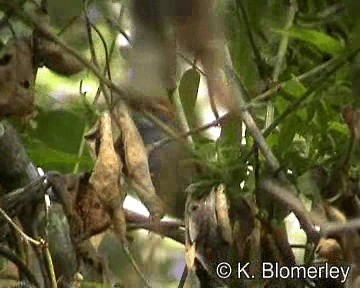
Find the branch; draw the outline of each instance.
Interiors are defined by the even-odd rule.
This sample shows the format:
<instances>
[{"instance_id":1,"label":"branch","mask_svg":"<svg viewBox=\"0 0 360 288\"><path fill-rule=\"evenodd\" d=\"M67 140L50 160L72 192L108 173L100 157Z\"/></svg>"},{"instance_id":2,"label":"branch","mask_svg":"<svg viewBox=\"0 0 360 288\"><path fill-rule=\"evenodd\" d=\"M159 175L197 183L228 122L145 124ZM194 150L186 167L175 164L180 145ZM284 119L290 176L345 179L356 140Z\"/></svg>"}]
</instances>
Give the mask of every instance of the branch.
<instances>
[{"instance_id":1,"label":"branch","mask_svg":"<svg viewBox=\"0 0 360 288\"><path fill-rule=\"evenodd\" d=\"M320 231L322 236L327 237L331 235L335 235L337 234L339 235L348 232L355 232L355 231L360 229L360 219L354 219L348 221L344 223L326 223L322 225L321 226Z\"/></svg>"},{"instance_id":2,"label":"branch","mask_svg":"<svg viewBox=\"0 0 360 288\"><path fill-rule=\"evenodd\" d=\"M313 243L317 243L319 241L320 235L318 231L316 230L314 225L309 214L300 199L295 194L279 184L279 182L272 180L264 180L260 186L263 190L267 192L277 201L284 205L295 214L302 228L306 233L308 237Z\"/></svg>"},{"instance_id":3,"label":"branch","mask_svg":"<svg viewBox=\"0 0 360 288\"><path fill-rule=\"evenodd\" d=\"M339 60L336 58L334 58L330 60L315 67L308 71L293 78L277 84L266 91L254 97L251 102L252 103L268 100L268 98L279 91L281 91L287 85L289 81L294 80L299 81L299 82L314 78L320 75L323 75L324 71L328 70L333 65Z\"/></svg>"},{"instance_id":4,"label":"branch","mask_svg":"<svg viewBox=\"0 0 360 288\"><path fill-rule=\"evenodd\" d=\"M18 17L26 23L30 22L39 32L41 36L59 45L63 50L71 55L80 63L85 67L91 71L102 83L107 86L121 97L121 99L133 109L139 111L146 110L144 109L150 110L152 109L156 111L158 106L152 98L124 87L120 87L116 85L111 81L105 77L101 71L93 64L83 57L82 54L75 49L65 43L45 26L38 22L36 15L31 14L27 11L18 11Z\"/></svg>"},{"instance_id":5,"label":"branch","mask_svg":"<svg viewBox=\"0 0 360 288\"><path fill-rule=\"evenodd\" d=\"M39 200L39 191L41 191L43 178L39 178L39 174L36 168L29 158L22 144L16 131L6 120L0 122L0 184L7 192L15 190L8 195L3 196L1 205L5 204L15 208L17 202L20 205L25 204L18 215L24 230L15 224L5 211L0 208L0 213L14 228L16 232L20 234L22 238L37 246L44 247L47 243L41 240L37 240L32 237L35 234L33 222L35 218L33 209ZM52 266L48 265L46 269L42 260L42 255L35 249L43 275L43 279L47 285L48 281L48 273ZM28 199L28 201L19 203L21 199ZM26 191L31 191L30 195L25 195ZM35 191L38 186L39 190Z\"/></svg>"},{"instance_id":6,"label":"branch","mask_svg":"<svg viewBox=\"0 0 360 288\"><path fill-rule=\"evenodd\" d=\"M39 177L36 167L32 163L29 158L24 147L22 145L16 131L7 121L0 121L0 159L1 163L0 168L0 184L7 192L24 187Z\"/></svg>"},{"instance_id":7,"label":"branch","mask_svg":"<svg viewBox=\"0 0 360 288\"><path fill-rule=\"evenodd\" d=\"M4 195L4 196L0 197L0 208L1 208L12 217L19 213L24 206L25 205L30 202L35 201L42 199L43 194L39 192L47 189L43 185L44 177L40 177L35 180L26 186L22 188L17 189Z\"/></svg>"},{"instance_id":8,"label":"branch","mask_svg":"<svg viewBox=\"0 0 360 288\"><path fill-rule=\"evenodd\" d=\"M279 44L278 51L276 58L276 63L275 63L272 75L272 81L276 83L278 80L285 58L288 46L289 35L288 32L293 24L294 19L297 9L297 4L296 0L291 0L290 3L287 20L284 29L285 32L282 36ZM265 120L265 128L270 126L274 120L274 107L273 103L269 102L268 101Z\"/></svg>"},{"instance_id":9,"label":"branch","mask_svg":"<svg viewBox=\"0 0 360 288\"><path fill-rule=\"evenodd\" d=\"M125 208L125 213L127 221L127 226L128 230L139 229L144 229L161 235L172 239L182 244L185 244L185 239L183 223L176 221L161 221L158 223L150 220L149 217L143 215L135 212Z\"/></svg>"},{"instance_id":10,"label":"branch","mask_svg":"<svg viewBox=\"0 0 360 288\"><path fill-rule=\"evenodd\" d=\"M15 230L23 239L24 240L35 245L36 246L42 246L44 243L29 236L24 232L22 230L14 221L12 221L11 217L8 216L4 210L0 208L0 213L2 216Z\"/></svg>"},{"instance_id":11,"label":"branch","mask_svg":"<svg viewBox=\"0 0 360 288\"><path fill-rule=\"evenodd\" d=\"M177 132L162 121L155 115L152 114L148 111L159 111L160 107L153 97L148 97L145 95L125 87L120 87L114 84L113 82L106 78L100 70L86 59L76 50L62 41L44 25L38 23L36 16L26 11L17 11L20 19L26 23L30 22L40 33L46 39L56 43L66 52L73 56L77 60L94 74L103 84L107 86L118 95L118 99L114 101L113 106L117 105L120 101L124 101L131 108L142 113L169 136L177 140L185 145L194 156L196 153L188 143L179 137L178 138ZM113 108L109 107L110 112Z\"/></svg>"},{"instance_id":12,"label":"branch","mask_svg":"<svg viewBox=\"0 0 360 288\"><path fill-rule=\"evenodd\" d=\"M240 115L251 135L254 139L260 150L264 156L270 167L273 172L279 171L280 165L277 159L266 142L265 139L260 130L257 126L251 114L248 110L243 107L248 107L243 95L240 90L238 100L238 105L237 109L240 113ZM233 70L230 76L231 82L236 83L235 72L234 74ZM238 84L239 90L240 88Z\"/></svg>"},{"instance_id":13,"label":"branch","mask_svg":"<svg viewBox=\"0 0 360 288\"><path fill-rule=\"evenodd\" d=\"M272 80L277 83L280 74L281 68L282 68L287 49L288 46L289 34L287 33L293 24L294 19L297 11L297 4L296 0L290 0L290 5L286 25L285 23L284 32L286 32L282 34L281 40L279 46L275 64L272 76Z\"/></svg>"}]
</instances>

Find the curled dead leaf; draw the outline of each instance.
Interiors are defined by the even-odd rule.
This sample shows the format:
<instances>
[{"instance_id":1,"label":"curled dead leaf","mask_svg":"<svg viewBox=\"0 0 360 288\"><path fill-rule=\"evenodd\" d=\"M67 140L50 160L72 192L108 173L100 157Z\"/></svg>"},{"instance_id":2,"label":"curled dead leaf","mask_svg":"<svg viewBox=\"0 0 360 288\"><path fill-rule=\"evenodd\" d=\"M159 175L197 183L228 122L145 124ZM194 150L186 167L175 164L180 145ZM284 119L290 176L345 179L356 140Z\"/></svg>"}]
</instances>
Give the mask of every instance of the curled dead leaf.
<instances>
[{"instance_id":1,"label":"curled dead leaf","mask_svg":"<svg viewBox=\"0 0 360 288\"><path fill-rule=\"evenodd\" d=\"M118 152L124 159L124 171L130 182L130 186L134 188L141 200L148 209L151 215L156 218L160 218L164 213L163 205L161 200L157 195L151 179L148 162L148 155L142 139L132 119L128 109L125 105L122 105L114 110L114 117L121 132L121 134L116 142L116 148Z\"/></svg>"},{"instance_id":2,"label":"curled dead leaf","mask_svg":"<svg viewBox=\"0 0 360 288\"><path fill-rule=\"evenodd\" d=\"M32 59L33 55L32 51L31 42L27 39L21 38L10 42L1 52L0 61L0 118L9 115L17 115L22 116L30 113L33 109L34 95L32 90L34 83L34 69Z\"/></svg>"},{"instance_id":3,"label":"curled dead leaf","mask_svg":"<svg viewBox=\"0 0 360 288\"><path fill-rule=\"evenodd\" d=\"M185 243L185 261L187 266L189 270L194 268L193 267L195 262L196 254L196 244L189 241Z\"/></svg>"},{"instance_id":4,"label":"curled dead leaf","mask_svg":"<svg viewBox=\"0 0 360 288\"><path fill-rule=\"evenodd\" d=\"M192 203L189 196L189 202L187 202L187 209L188 213L185 213L185 227L186 231L185 236L185 261L188 273L186 279L184 287L199 287L199 280L196 274L196 268L195 264L196 254L196 240L198 235L197 230L196 223L194 223L191 215L191 211L195 211L198 207L196 204Z\"/></svg>"},{"instance_id":5,"label":"curled dead leaf","mask_svg":"<svg viewBox=\"0 0 360 288\"><path fill-rule=\"evenodd\" d=\"M224 200L222 195L224 186L222 185L212 188L210 192L203 196L199 197L196 185L190 185L187 189L187 197L185 215L185 254L188 270L195 269L201 269L207 271L210 280L219 285L225 284L215 277L217 264L223 261L229 261L229 239L224 239L222 230L225 226L225 221L220 224L219 221L224 221L223 214L220 220L217 216L217 209L223 209ZM231 228L226 226L226 229L230 229L229 233L231 234ZM225 231L225 237L232 237L227 235ZM219 197L220 203L216 203L218 199ZM196 257L197 262L194 261Z\"/></svg>"},{"instance_id":6,"label":"curled dead leaf","mask_svg":"<svg viewBox=\"0 0 360 288\"><path fill-rule=\"evenodd\" d=\"M94 189L95 193L111 216L113 226L117 236L123 244L126 242L126 224L123 206L123 202L125 198L125 194L120 185L120 179L122 164L114 148L112 132L111 119L109 114L105 114L98 120L95 136L95 149L97 156L95 167L89 181L90 186Z\"/></svg>"},{"instance_id":7,"label":"curled dead leaf","mask_svg":"<svg viewBox=\"0 0 360 288\"><path fill-rule=\"evenodd\" d=\"M63 206L65 214L69 222L73 239L78 242L105 230L110 226L111 220L109 215L100 201L95 192L89 184L90 173L75 175L71 174L67 175L62 175L55 172L51 172L47 174L47 179L53 188L55 194L59 199Z\"/></svg>"},{"instance_id":8,"label":"curled dead leaf","mask_svg":"<svg viewBox=\"0 0 360 288\"><path fill-rule=\"evenodd\" d=\"M231 245L233 241L232 236L232 232L230 220L229 215L229 207L227 198L225 192L225 187L222 183L215 188L216 202L216 212L218 223L223 239L229 243Z\"/></svg>"}]
</instances>

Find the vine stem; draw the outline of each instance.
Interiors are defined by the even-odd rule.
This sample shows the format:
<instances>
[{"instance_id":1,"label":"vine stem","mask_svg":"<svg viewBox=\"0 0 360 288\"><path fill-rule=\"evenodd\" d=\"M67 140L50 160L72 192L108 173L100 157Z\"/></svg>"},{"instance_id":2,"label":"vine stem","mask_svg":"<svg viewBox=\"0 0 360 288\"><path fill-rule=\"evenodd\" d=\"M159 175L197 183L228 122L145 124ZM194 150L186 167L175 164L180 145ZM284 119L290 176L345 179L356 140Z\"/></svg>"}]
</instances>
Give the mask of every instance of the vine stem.
<instances>
[{"instance_id":1,"label":"vine stem","mask_svg":"<svg viewBox=\"0 0 360 288\"><path fill-rule=\"evenodd\" d=\"M272 75L272 80L275 84L278 80L281 72L281 69L285 60L286 53L288 46L289 37L288 30L292 27L296 12L297 12L297 4L296 0L291 0L290 3L287 20L284 29L284 33L283 33L279 44L278 51L274 68ZM274 120L274 108L273 103L269 102L267 106L266 113L265 124L265 128L267 128L271 125Z\"/></svg>"}]
</instances>

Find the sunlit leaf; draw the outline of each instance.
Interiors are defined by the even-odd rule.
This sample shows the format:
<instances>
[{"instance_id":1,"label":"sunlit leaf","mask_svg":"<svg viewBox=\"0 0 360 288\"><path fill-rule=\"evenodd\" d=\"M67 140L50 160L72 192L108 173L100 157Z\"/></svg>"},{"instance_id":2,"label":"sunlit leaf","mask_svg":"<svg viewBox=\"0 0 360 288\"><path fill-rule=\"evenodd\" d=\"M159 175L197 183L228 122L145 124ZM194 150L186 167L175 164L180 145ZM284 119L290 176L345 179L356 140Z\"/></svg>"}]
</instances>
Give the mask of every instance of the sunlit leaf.
<instances>
[{"instance_id":1,"label":"sunlit leaf","mask_svg":"<svg viewBox=\"0 0 360 288\"><path fill-rule=\"evenodd\" d=\"M349 132L347 127L342 123L341 123L334 121L335 122L331 122L329 123L330 127L329 125L329 130L335 131L343 135L349 135Z\"/></svg>"}]
</instances>

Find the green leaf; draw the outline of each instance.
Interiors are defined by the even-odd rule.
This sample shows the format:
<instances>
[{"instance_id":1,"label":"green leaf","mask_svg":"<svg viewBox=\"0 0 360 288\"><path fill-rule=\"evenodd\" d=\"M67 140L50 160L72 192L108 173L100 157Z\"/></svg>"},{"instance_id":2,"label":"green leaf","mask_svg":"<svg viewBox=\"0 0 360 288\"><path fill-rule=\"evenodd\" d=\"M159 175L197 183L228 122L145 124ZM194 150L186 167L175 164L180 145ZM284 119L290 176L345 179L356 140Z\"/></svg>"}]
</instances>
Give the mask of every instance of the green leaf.
<instances>
[{"instance_id":1,"label":"green leaf","mask_svg":"<svg viewBox=\"0 0 360 288\"><path fill-rule=\"evenodd\" d=\"M220 136L217 141L220 159L222 161L227 165L232 162L237 162L239 158L240 153L241 129L242 131L241 123L237 117L229 117L226 122L222 127Z\"/></svg>"},{"instance_id":2,"label":"green leaf","mask_svg":"<svg viewBox=\"0 0 360 288\"><path fill-rule=\"evenodd\" d=\"M57 169L63 172L71 172L75 164L78 160L78 153L84 130L85 124L85 120L77 114L66 110L40 110L34 121L35 127L26 131L29 133L24 137L27 143L30 156L37 165L42 165L46 169ZM81 160L82 164L82 168L89 168L91 164L90 155L87 153Z\"/></svg>"},{"instance_id":3,"label":"green leaf","mask_svg":"<svg viewBox=\"0 0 360 288\"><path fill-rule=\"evenodd\" d=\"M343 135L347 136L349 135L349 131L345 124L335 121L329 123L329 130L332 130L337 132Z\"/></svg>"},{"instance_id":4,"label":"green leaf","mask_svg":"<svg viewBox=\"0 0 360 288\"><path fill-rule=\"evenodd\" d=\"M46 111L40 111L34 120L36 123L36 128L29 131L29 136L34 139L37 139L43 142L48 146L59 150L63 150L64 152L77 154L78 150L85 126L85 120L76 114L66 110L50 110Z\"/></svg>"},{"instance_id":5,"label":"green leaf","mask_svg":"<svg viewBox=\"0 0 360 288\"><path fill-rule=\"evenodd\" d=\"M288 152L291 150L290 148L296 132L297 131L299 130L299 125L301 125L301 122L296 114L292 116L290 116L285 122L284 120L284 124L281 128L279 138L278 149L281 154Z\"/></svg>"},{"instance_id":6,"label":"green leaf","mask_svg":"<svg viewBox=\"0 0 360 288\"><path fill-rule=\"evenodd\" d=\"M308 29L294 26L287 32L280 30L275 30L275 32L282 33L289 33L289 36L315 45L320 51L327 53L334 56L339 54L345 50L341 42L330 36L320 31L312 29Z\"/></svg>"},{"instance_id":7,"label":"green leaf","mask_svg":"<svg viewBox=\"0 0 360 288\"><path fill-rule=\"evenodd\" d=\"M79 160L78 156L74 154L67 153L63 151L49 147L43 142L39 141L35 141L29 140L27 144L28 148L28 152L30 157L36 164L36 165L40 166L46 170L58 170L61 172L71 172L73 167ZM92 163L89 157L85 158L87 159L83 159L82 164L88 167L91 167Z\"/></svg>"},{"instance_id":8,"label":"green leaf","mask_svg":"<svg viewBox=\"0 0 360 288\"><path fill-rule=\"evenodd\" d=\"M193 125L195 120L194 109L195 104L197 99L197 94L200 81L200 74L196 71L197 70L193 68L188 70L184 73L180 82L179 89L179 93L183 108L188 121L191 128Z\"/></svg>"},{"instance_id":9,"label":"green leaf","mask_svg":"<svg viewBox=\"0 0 360 288\"><path fill-rule=\"evenodd\" d=\"M305 86L300 82L296 79L291 79L285 83L284 90L286 92L290 94L298 97L304 94L307 90Z\"/></svg>"}]
</instances>

